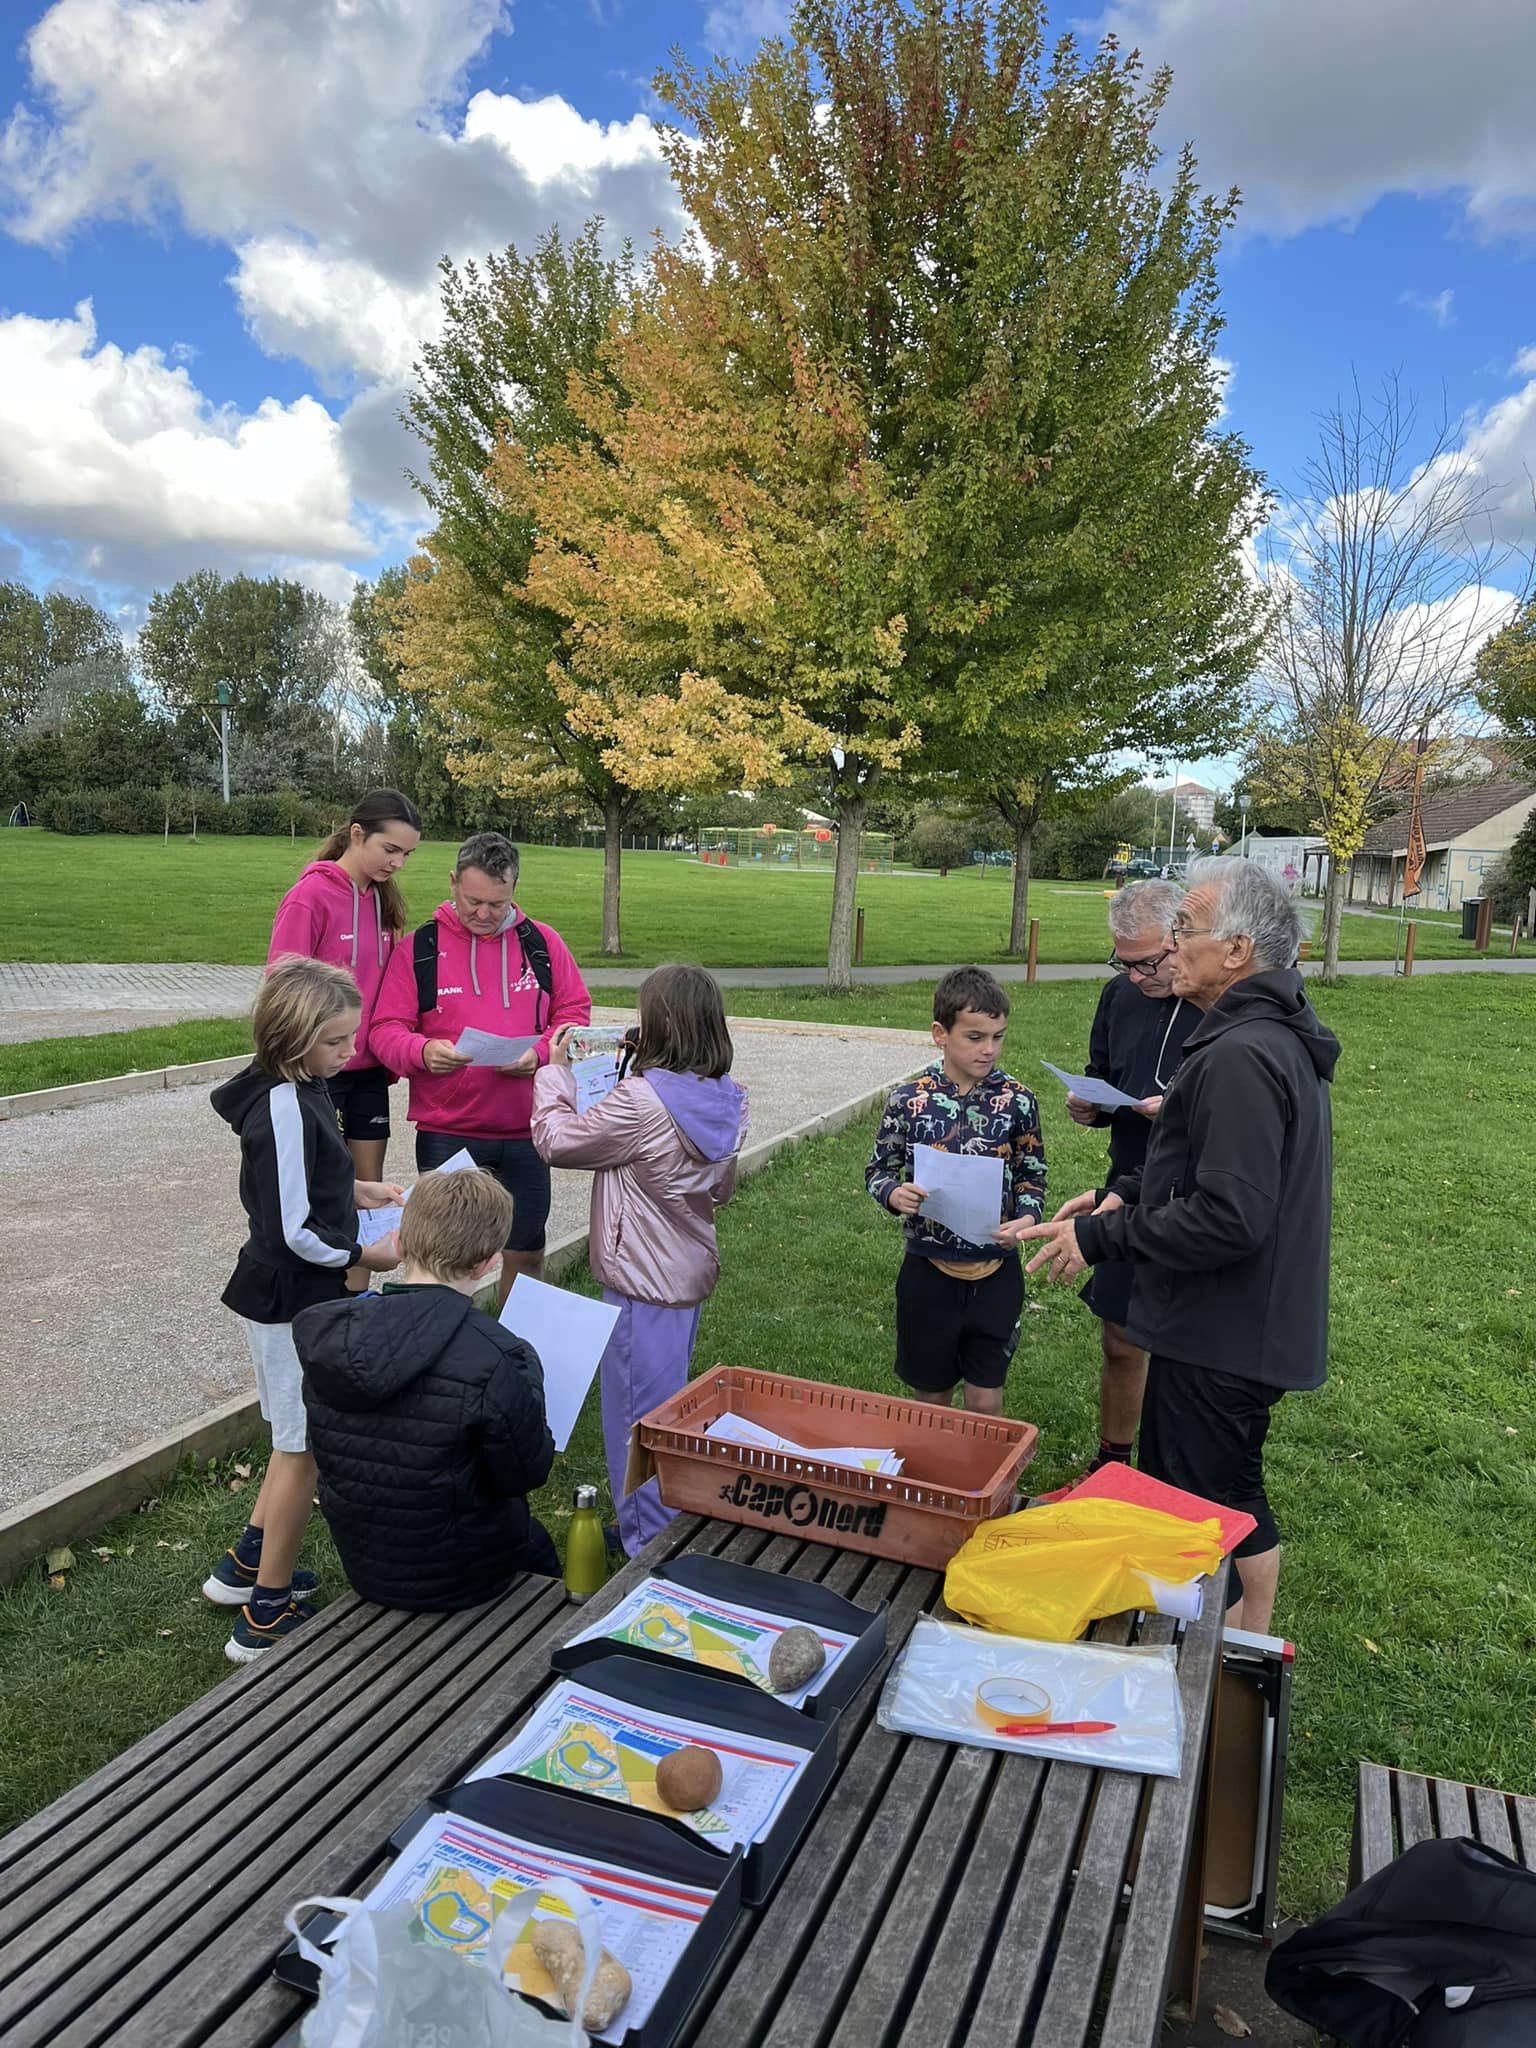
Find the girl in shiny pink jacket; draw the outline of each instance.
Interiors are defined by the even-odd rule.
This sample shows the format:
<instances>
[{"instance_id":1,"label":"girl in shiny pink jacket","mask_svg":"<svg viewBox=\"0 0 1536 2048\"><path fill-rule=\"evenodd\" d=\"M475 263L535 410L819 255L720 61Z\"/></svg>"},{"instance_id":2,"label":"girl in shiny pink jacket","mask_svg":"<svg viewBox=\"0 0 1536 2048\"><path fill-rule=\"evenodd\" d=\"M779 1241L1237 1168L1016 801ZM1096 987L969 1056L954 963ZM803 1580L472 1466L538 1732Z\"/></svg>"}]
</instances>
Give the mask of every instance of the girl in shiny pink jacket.
<instances>
[{"instance_id":1,"label":"girl in shiny pink jacket","mask_svg":"<svg viewBox=\"0 0 1536 2048\"><path fill-rule=\"evenodd\" d=\"M548 1064L535 1077L531 1136L550 1165L593 1169L588 1260L606 1301L621 1311L599 1368L606 1457L622 1546L632 1556L671 1519L652 1481L627 1496L622 1490L633 1423L685 1385L703 1302L713 1290L719 1271L714 1216L734 1190L737 1157L747 1129L747 1093L728 1076L733 1056L718 985L701 967L667 966L651 972L638 991L639 1033L623 1079L585 1115L579 1113L569 1059L570 1026L554 1035Z\"/></svg>"}]
</instances>

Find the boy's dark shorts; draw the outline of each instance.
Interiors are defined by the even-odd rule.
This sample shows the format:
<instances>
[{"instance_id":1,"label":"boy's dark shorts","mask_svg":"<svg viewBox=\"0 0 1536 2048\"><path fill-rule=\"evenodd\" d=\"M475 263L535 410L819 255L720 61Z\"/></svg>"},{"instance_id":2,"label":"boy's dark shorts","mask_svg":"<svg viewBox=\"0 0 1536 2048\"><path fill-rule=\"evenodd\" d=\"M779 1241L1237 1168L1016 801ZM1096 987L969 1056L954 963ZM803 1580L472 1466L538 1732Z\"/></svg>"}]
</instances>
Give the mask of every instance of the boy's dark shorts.
<instances>
[{"instance_id":1,"label":"boy's dark shorts","mask_svg":"<svg viewBox=\"0 0 1536 2048\"><path fill-rule=\"evenodd\" d=\"M944 1392L961 1380L979 1387L1002 1387L1018 1338L1025 1286L1019 1257L1009 1254L997 1272L978 1282L963 1281L944 1273L928 1258L909 1253L903 1258L896 1282L896 1375L907 1385L922 1392Z\"/></svg>"},{"instance_id":2,"label":"boy's dark shorts","mask_svg":"<svg viewBox=\"0 0 1536 2048\"><path fill-rule=\"evenodd\" d=\"M1285 1389L1153 1353L1150 1363L1140 1429L1138 1466L1150 1476L1221 1505L1254 1515L1259 1526L1236 1546L1235 1556L1255 1556L1276 1547L1280 1535L1264 1489L1263 1450L1272 1415ZM1241 1588L1234 1577L1229 1589L1232 1600L1240 1597Z\"/></svg>"},{"instance_id":3,"label":"boy's dark shorts","mask_svg":"<svg viewBox=\"0 0 1536 2048\"><path fill-rule=\"evenodd\" d=\"M343 1071L329 1079L327 1084L336 1112L342 1136L348 1140L387 1140L390 1134L389 1094L393 1078L388 1069L380 1064Z\"/></svg>"},{"instance_id":4,"label":"boy's dark shorts","mask_svg":"<svg viewBox=\"0 0 1536 2048\"><path fill-rule=\"evenodd\" d=\"M550 1166L540 1158L531 1139L484 1138L418 1129L416 1140L416 1162L419 1173L438 1167L462 1149L467 1149L478 1166L489 1172L514 1199L514 1216L505 1249L516 1252L541 1252L545 1247L547 1222L551 1200Z\"/></svg>"}]
</instances>

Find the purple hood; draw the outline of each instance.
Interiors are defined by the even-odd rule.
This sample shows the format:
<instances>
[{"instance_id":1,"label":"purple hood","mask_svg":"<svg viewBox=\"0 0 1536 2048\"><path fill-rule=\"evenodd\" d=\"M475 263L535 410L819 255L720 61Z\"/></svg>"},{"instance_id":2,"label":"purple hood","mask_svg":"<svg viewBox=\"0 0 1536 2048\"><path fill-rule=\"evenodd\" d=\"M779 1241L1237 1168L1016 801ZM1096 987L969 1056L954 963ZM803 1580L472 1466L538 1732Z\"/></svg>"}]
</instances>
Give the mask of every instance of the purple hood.
<instances>
[{"instance_id":1,"label":"purple hood","mask_svg":"<svg viewBox=\"0 0 1536 2048\"><path fill-rule=\"evenodd\" d=\"M708 1161L727 1159L739 1149L746 1112L746 1092L730 1077L704 1078L693 1074L647 1069L644 1078L667 1111L688 1147Z\"/></svg>"}]
</instances>

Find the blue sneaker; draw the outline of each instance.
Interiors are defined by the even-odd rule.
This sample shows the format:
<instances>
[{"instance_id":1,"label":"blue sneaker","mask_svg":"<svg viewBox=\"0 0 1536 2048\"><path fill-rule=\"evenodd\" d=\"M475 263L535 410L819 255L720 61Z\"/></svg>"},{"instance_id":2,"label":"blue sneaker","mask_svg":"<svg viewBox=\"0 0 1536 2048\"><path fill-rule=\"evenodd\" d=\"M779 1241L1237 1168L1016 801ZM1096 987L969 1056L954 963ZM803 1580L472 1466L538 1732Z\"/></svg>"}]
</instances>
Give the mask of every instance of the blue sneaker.
<instances>
[{"instance_id":1,"label":"blue sneaker","mask_svg":"<svg viewBox=\"0 0 1536 2048\"><path fill-rule=\"evenodd\" d=\"M243 1606L258 1582L260 1567L246 1567L232 1550L227 1550L204 1582L202 1589L204 1597L214 1604L229 1607ZM296 1569L292 1576L292 1590L295 1597L302 1600L315 1591L318 1582L314 1573Z\"/></svg>"},{"instance_id":2,"label":"blue sneaker","mask_svg":"<svg viewBox=\"0 0 1536 2048\"><path fill-rule=\"evenodd\" d=\"M297 1628L315 1616L315 1609L306 1603L291 1599L270 1623L258 1623L253 1618L249 1606L243 1606L231 1636L225 1646L225 1655L230 1661L240 1664L252 1663L283 1640Z\"/></svg>"}]
</instances>

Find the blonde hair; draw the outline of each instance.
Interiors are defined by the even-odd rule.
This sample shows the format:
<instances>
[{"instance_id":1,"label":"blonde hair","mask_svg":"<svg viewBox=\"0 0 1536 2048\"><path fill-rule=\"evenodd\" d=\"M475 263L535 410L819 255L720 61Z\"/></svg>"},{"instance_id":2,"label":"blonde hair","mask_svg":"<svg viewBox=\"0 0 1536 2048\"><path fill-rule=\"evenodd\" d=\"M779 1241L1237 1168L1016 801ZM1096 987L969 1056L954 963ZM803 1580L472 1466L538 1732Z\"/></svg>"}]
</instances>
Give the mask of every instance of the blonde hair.
<instances>
[{"instance_id":1,"label":"blonde hair","mask_svg":"<svg viewBox=\"0 0 1536 2048\"><path fill-rule=\"evenodd\" d=\"M399 1241L402 1258L443 1280L459 1280L477 1272L505 1246L514 1215L513 1198L487 1171L465 1171L446 1174L428 1171L415 1184L399 1225Z\"/></svg>"},{"instance_id":2,"label":"blonde hair","mask_svg":"<svg viewBox=\"0 0 1536 2048\"><path fill-rule=\"evenodd\" d=\"M324 1026L334 1017L362 1006L357 984L346 969L299 955L283 956L264 980L253 1007L252 1026L256 1065L286 1082L309 1078L304 1061Z\"/></svg>"}]
</instances>

